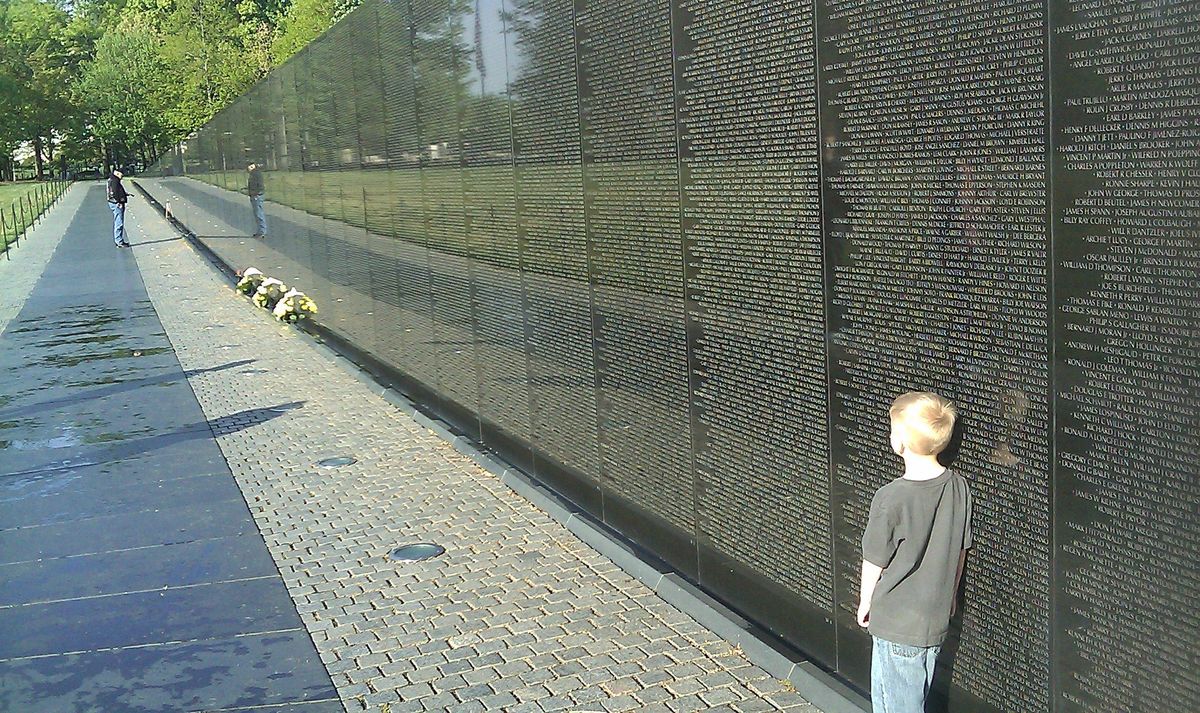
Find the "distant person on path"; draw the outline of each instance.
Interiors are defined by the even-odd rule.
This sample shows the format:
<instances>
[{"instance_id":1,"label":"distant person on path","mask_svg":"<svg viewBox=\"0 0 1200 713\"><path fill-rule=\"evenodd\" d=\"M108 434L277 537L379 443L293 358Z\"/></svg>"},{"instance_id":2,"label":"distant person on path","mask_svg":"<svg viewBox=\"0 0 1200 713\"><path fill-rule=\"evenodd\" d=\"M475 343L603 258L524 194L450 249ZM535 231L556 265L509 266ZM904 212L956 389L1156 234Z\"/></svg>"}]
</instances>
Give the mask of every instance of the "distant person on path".
<instances>
[{"instance_id":1,"label":"distant person on path","mask_svg":"<svg viewBox=\"0 0 1200 713\"><path fill-rule=\"evenodd\" d=\"M124 220L125 209L128 199L128 195L121 182L124 174L119 170L114 170L107 181L107 200L113 215L114 225L114 243L119 248L128 248L132 246L126 239Z\"/></svg>"},{"instance_id":2,"label":"distant person on path","mask_svg":"<svg viewBox=\"0 0 1200 713\"><path fill-rule=\"evenodd\" d=\"M896 399L890 410L892 449L904 459L904 474L876 491L862 541L863 558L858 623L872 634L871 694L874 713L924 713L936 660L957 608L957 594L967 551L972 545L971 511L972 498L965 478L938 463L937 457L950 443L957 413L953 403L931 392L909 392Z\"/></svg>"},{"instance_id":3,"label":"distant person on path","mask_svg":"<svg viewBox=\"0 0 1200 713\"><path fill-rule=\"evenodd\" d=\"M267 228L264 206L264 183L261 168L258 164L252 163L247 166L248 176L247 192L249 196L256 223L256 233L252 236L256 238L266 238Z\"/></svg>"}]
</instances>

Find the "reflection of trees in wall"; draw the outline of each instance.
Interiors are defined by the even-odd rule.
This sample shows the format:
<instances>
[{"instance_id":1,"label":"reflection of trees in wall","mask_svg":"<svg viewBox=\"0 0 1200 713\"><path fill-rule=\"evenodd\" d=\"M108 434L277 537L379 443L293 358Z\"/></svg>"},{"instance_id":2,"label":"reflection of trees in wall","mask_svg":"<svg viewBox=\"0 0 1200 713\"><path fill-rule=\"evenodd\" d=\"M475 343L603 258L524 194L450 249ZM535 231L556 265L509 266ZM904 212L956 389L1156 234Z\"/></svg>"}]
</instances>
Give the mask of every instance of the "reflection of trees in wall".
<instances>
[{"instance_id":1,"label":"reflection of trees in wall","mask_svg":"<svg viewBox=\"0 0 1200 713\"><path fill-rule=\"evenodd\" d=\"M385 57L380 41L379 18L374 8L350 16L360 21L355 30L352 45L351 61L354 80L354 91L358 117L357 123L360 158L363 167L381 167L387 164L387 124L381 63L386 62L406 63L406 58L390 56Z\"/></svg>"},{"instance_id":2,"label":"reflection of trees in wall","mask_svg":"<svg viewBox=\"0 0 1200 713\"><path fill-rule=\"evenodd\" d=\"M333 132L324 138L328 143L333 163L340 168L358 167L362 162L360 132L364 115L359 106L362 92L355 69L354 55L375 50L368 44L371 33L366 26L371 14L363 12L352 15L333 28L328 34L325 68L329 76L337 78L330 86L329 103L334 114Z\"/></svg>"},{"instance_id":3,"label":"reflection of trees in wall","mask_svg":"<svg viewBox=\"0 0 1200 713\"><path fill-rule=\"evenodd\" d=\"M386 102L383 114L389 164L393 167L412 167L418 162L419 156L412 55L415 29L412 23L411 9L406 1L383 2L378 5L378 32L382 57L389 58L380 64L380 78Z\"/></svg>"},{"instance_id":4,"label":"reflection of trees in wall","mask_svg":"<svg viewBox=\"0 0 1200 713\"><path fill-rule=\"evenodd\" d=\"M272 153L271 148L274 143L273 136L275 125L273 108L270 96L270 81L257 84L241 102L243 111L239 127L243 143L243 152L240 160L243 168L251 162L270 166L273 162L269 160Z\"/></svg>"},{"instance_id":5,"label":"reflection of trees in wall","mask_svg":"<svg viewBox=\"0 0 1200 713\"><path fill-rule=\"evenodd\" d=\"M510 39L508 57L510 97L515 118L515 147L521 163L555 163L579 159L579 130L577 113L571 121L536 122L536 129L529 125L531 120L548 115L560 116L565 109L575 115L578 100L575 70L575 40L573 30L574 9L572 0L506 0L505 26Z\"/></svg>"},{"instance_id":6,"label":"reflection of trees in wall","mask_svg":"<svg viewBox=\"0 0 1200 713\"><path fill-rule=\"evenodd\" d=\"M554 77L562 73L562 67L553 60L561 57L562 38L547 27L550 6L556 3L560 5L570 5L572 0L506 0L505 27L512 39L510 45L516 51L508 57L510 97L514 103L522 102L530 94L543 95L547 87L560 86L560 82L553 81Z\"/></svg>"},{"instance_id":7,"label":"reflection of trees in wall","mask_svg":"<svg viewBox=\"0 0 1200 713\"><path fill-rule=\"evenodd\" d=\"M298 129L297 136L297 154L301 170L307 170L313 160L311 145L312 128L310 122L313 109L313 93L312 80L309 70L309 63L308 54L304 53L297 57L293 62L296 117Z\"/></svg>"},{"instance_id":8,"label":"reflection of trees in wall","mask_svg":"<svg viewBox=\"0 0 1200 713\"><path fill-rule=\"evenodd\" d=\"M196 165L194 173L207 173L219 170L219 148L217 138L221 129L214 122L200 131L194 142L196 149L195 155Z\"/></svg>"},{"instance_id":9,"label":"reflection of trees in wall","mask_svg":"<svg viewBox=\"0 0 1200 713\"><path fill-rule=\"evenodd\" d=\"M421 126L422 142L426 146L445 146L434 153L439 157L458 156L461 150L461 111L469 94L468 78L472 56L463 39L464 20L471 12L472 0L433 0L418 3L413 12L414 31L413 35L414 77L418 99L418 115Z\"/></svg>"},{"instance_id":10,"label":"reflection of trees in wall","mask_svg":"<svg viewBox=\"0 0 1200 713\"><path fill-rule=\"evenodd\" d=\"M269 75L263 88L262 107L264 122L260 130L264 139L264 154L259 158L265 162L267 170L287 170L288 134L284 103L289 92L284 91L281 79L281 72L277 71Z\"/></svg>"},{"instance_id":11,"label":"reflection of trees in wall","mask_svg":"<svg viewBox=\"0 0 1200 713\"><path fill-rule=\"evenodd\" d=\"M331 66L332 44L328 33L312 43L304 53L306 74L305 111L305 130L310 155L306 163L306 168L326 168L338 162L332 138L335 134L338 121L335 94L338 90L341 78L335 74L335 67Z\"/></svg>"},{"instance_id":12,"label":"reflection of trees in wall","mask_svg":"<svg viewBox=\"0 0 1200 713\"><path fill-rule=\"evenodd\" d=\"M502 0L474 0L471 17L472 33L464 39L470 43L471 57L471 68L463 110L462 131L467 165L481 165L512 164L512 145L510 133L510 103L507 82L509 72L507 58L501 54L498 61L491 60L486 53L483 26L484 15L493 15L490 20L501 23L503 28L507 17Z\"/></svg>"},{"instance_id":13,"label":"reflection of trees in wall","mask_svg":"<svg viewBox=\"0 0 1200 713\"><path fill-rule=\"evenodd\" d=\"M571 0L506 0L505 28L512 37L517 54L508 58L510 73L510 91L514 101L520 101L528 94L540 94L547 88L561 84L553 79L563 72L561 64L563 38L548 27L548 15L554 5L571 7Z\"/></svg>"},{"instance_id":14,"label":"reflection of trees in wall","mask_svg":"<svg viewBox=\"0 0 1200 713\"><path fill-rule=\"evenodd\" d=\"M280 97L279 108L279 160L276 169L281 170L299 170L301 166L299 107L299 101L295 83L296 63L290 63L279 70L273 75L278 81L278 89Z\"/></svg>"}]
</instances>

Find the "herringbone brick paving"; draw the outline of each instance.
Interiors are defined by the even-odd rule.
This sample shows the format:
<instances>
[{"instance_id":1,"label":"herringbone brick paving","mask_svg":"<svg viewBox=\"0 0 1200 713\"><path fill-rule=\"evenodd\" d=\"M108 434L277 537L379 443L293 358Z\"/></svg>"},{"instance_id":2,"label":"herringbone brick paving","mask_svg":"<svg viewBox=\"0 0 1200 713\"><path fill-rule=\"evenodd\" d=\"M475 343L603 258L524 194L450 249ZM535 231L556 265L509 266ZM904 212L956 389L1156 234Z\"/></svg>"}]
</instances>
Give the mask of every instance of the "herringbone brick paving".
<instances>
[{"instance_id":1,"label":"herringbone brick paving","mask_svg":"<svg viewBox=\"0 0 1200 713\"><path fill-rule=\"evenodd\" d=\"M306 625L349 711L675 711L818 711L786 686L746 660L740 652L667 603L436 435L381 397L289 327L279 325L225 285L149 206L139 200L132 205L134 251L150 296L185 370L236 367L194 374L189 380L209 421L257 408L280 407L279 416L217 438ZM432 541L447 548L445 556L424 562L396 563L386 557L395 545ZM335 455L352 455L358 462L339 468L319 468L317 461Z\"/></svg>"}]
</instances>

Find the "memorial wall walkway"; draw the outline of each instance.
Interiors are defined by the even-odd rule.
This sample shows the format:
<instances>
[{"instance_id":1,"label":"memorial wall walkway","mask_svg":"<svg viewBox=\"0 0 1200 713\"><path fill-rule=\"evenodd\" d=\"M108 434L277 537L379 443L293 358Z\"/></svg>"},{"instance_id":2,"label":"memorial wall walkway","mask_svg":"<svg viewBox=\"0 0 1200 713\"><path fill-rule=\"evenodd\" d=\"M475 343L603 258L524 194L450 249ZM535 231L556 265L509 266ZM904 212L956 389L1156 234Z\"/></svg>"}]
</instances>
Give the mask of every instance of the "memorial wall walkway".
<instances>
[{"instance_id":1,"label":"memorial wall walkway","mask_svg":"<svg viewBox=\"0 0 1200 713\"><path fill-rule=\"evenodd\" d=\"M405 0L368 2L245 95L167 157L141 184L228 264L297 275L322 306L321 323L395 374L407 389L470 433L831 669L861 685L866 681L868 640L854 623L860 538L871 493L897 471L887 443L886 406L899 391L935 389L961 405L964 427L950 458L976 492L976 543L941 680L955 711L1156 711L1200 708L1195 672L1200 435L1198 337L1200 258L1200 8L1186 0L1135 4L1103 0L884 3L681 0ZM265 247L251 242L244 166L264 165L271 231Z\"/></svg>"}]
</instances>

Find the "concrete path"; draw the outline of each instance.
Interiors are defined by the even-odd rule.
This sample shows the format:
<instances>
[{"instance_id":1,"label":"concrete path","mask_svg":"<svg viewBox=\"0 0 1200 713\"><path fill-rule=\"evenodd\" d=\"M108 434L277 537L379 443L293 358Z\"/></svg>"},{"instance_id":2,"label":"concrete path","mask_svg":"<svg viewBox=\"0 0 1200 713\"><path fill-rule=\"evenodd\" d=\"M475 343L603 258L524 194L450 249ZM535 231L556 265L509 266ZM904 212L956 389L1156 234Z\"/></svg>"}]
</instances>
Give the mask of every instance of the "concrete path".
<instances>
[{"instance_id":1,"label":"concrete path","mask_svg":"<svg viewBox=\"0 0 1200 713\"><path fill-rule=\"evenodd\" d=\"M215 439L280 416L271 403L210 420L201 409L180 364L145 289L133 253L114 248L102 184L78 184L6 265L0 310L0 633L0 711L103 711L284 710L307 713L344 710ZM246 369L254 360L232 357L208 371Z\"/></svg>"}]
</instances>

